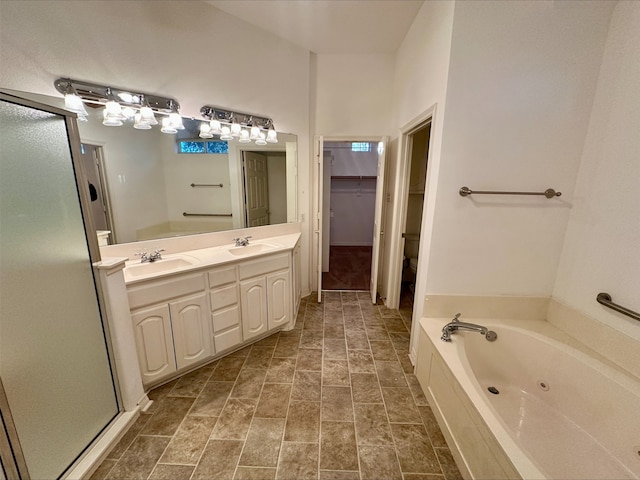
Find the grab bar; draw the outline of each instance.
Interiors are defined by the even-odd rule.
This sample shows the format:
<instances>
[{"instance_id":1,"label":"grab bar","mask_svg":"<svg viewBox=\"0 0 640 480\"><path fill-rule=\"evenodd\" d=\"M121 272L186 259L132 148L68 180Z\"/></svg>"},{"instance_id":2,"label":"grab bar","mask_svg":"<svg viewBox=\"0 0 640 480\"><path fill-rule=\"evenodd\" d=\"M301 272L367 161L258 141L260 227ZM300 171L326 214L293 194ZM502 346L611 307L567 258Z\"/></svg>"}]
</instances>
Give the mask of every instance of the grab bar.
<instances>
[{"instance_id":1,"label":"grab bar","mask_svg":"<svg viewBox=\"0 0 640 480\"><path fill-rule=\"evenodd\" d=\"M193 187L215 187L222 188L223 186L223 184L222 183L218 184L199 184L191 183L190 186Z\"/></svg>"},{"instance_id":2,"label":"grab bar","mask_svg":"<svg viewBox=\"0 0 640 480\"><path fill-rule=\"evenodd\" d=\"M554 189L550 188L542 192L530 192L508 191L482 191L472 190L466 186L464 186L459 189L459 194L464 197L474 194L482 194L505 195L531 195L544 196L548 199L561 196L561 192L556 192Z\"/></svg>"},{"instance_id":3,"label":"grab bar","mask_svg":"<svg viewBox=\"0 0 640 480\"><path fill-rule=\"evenodd\" d=\"M199 213L191 213L183 212L183 216L187 217L188 216L203 216L222 217L231 217L234 215L230 214L219 214Z\"/></svg>"},{"instance_id":4,"label":"grab bar","mask_svg":"<svg viewBox=\"0 0 640 480\"><path fill-rule=\"evenodd\" d=\"M636 320L640 321L640 313L631 310L613 302L611 297L608 293L600 292L596 298L597 302L605 306Z\"/></svg>"}]
</instances>

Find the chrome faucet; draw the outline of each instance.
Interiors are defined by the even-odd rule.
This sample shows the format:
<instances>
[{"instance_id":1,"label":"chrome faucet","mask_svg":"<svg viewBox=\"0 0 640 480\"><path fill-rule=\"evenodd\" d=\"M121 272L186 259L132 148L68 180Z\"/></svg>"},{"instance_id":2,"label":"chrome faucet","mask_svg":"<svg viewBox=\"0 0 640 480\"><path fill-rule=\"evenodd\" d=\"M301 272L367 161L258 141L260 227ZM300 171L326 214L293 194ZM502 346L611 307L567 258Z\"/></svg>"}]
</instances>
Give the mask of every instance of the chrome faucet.
<instances>
[{"instance_id":1,"label":"chrome faucet","mask_svg":"<svg viewBox=\"0 0 640 480\"><path fill-rule=\"evenodd\" d=\"M235 241L235 245L236 247L245 246L249 245L249 239L253 237L249 236L247 236L242 239L238 237L233 239Z\"/></svg>"},{"instance_id":2,"label":"chrome faucet","mask_svg":"<svg viewBox=\"0 0 640 480\"><path fill-rule=\"evenodd\" d=\"M459 330L465 330L477 332L484 336L489 341L495 341L497 338L497 334L493 331L488 330L486 327L480 325L469 323L459 321L460 313L457 313L454 317L451 322L445 325L442 330L441 340L447 342L451 342L451 334L456 332Z\"/></svg>"},{"instance_id":3,"label":"chrome faucet","mask_svg":"<svg viewBox=\"0 0 640 480\"><path fill-rule=\"evenodd\" d=\"M136 256L140 256L141 258L141 263L152 262L163 259L162 258L161 253L165 250L163 249L158 249L153 252L154 253L148 254L147 252L143 252L135 253Z\"/></svg>"}]
</instances>

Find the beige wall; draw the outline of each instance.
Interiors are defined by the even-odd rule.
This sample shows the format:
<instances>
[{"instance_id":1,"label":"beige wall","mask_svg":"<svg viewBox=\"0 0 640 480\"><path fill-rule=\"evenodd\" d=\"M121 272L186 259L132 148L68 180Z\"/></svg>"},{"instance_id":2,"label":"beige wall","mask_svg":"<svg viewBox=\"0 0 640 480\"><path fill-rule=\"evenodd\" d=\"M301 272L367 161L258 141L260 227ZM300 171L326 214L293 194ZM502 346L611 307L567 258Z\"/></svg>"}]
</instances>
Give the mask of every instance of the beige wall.
<instances>
[{"instance_id":1,"label":"beige wall","mask_svg":"<svg viewBox=\"0 0 640 480\"><path fill-rule=\"evenodd\" d=\"M315 113L315 135L334 136L379 136L388 135L392 127L391 108L392 103L391 94L393 83L394 55L388 54L354 55L341 55L317 54L317 63Z\"/></svg>"},{"instance_id":2,"label":"beige wall","mask_svg":"<svg viewBox=\"0 0 640 480\"><path fill-rule=\"evenodd\" d=\"M566 234L553 294L560 301L640 341L640 323L597 304L595 297L600 292L608 292L615 302L640 312L640 191L638 187L640 176L640 97L638 93L640 76L640 2L618 2L612 17L583 151Z\"/></svg>"},{"instance_id":3,"label":"beige wall","mask_svg":"<svg viewBox=\"0 0 640 480\"><path fill-rule=\"evenodd\" d=\"M101 146L104 160L115 233L118 243L136 241L136 230L169 221L167 197L164 193L166 189L163 161L163 149L167 135L161 133L158 129L146 131L102 126L98 117L102 113L89 109L92 120L88 122L79 122L80 139L84 142Z\"/></svg>"},{"instance_id":4,"label":"beige wall","mask_svg":"<svg viewBox=\"0 0 640 480\"><path fill-rule=\"evenodd\" d=\"M53 87L55 78L64 76L174 97L182 104L181 113L199 118L199 110L203 103L271 116L278 130L298 134L299 215L304 216L302 246L302 289L308 291L309 243L309 92L310 52L227 14L204 2L136 1L64 1L28 2L7 0L0 2L0 86L7 88L59 96Z\"/></svg>"},{"instance_id":5,"label":"beige wall","mask_svg":"<svg viewBox=\"0 0 640 480\"><path fill-rule=\"evenodd\" d=\"M432 244L427 266L425 293L488 295L548 295L552 292L567 222L573 199L573 190L596 86L610 15L614 4L610 2L543 2L537 1L485 2L457 2L455 8L435 217L432 228ZM457 193L462 185L479 190L543 191L550 187L563 192L559 199L548 200L543 197L510 197L478 196L463 198Z\"/></svg>"},{"instance_id":6,"label":"beige wall","mask_svg":"<svg viewBox=\"0 0 640 480\"><path fill-rule=\"evenodd\" d=\"M427 178L426 207L423 212L422 225L423 232L431 232L435 209L435 205L441 157L441 148L452 32L455 2L445 1L430 1L424 3L397 53L394 74L393 99L394 123L391 133L393 137L387 158L389 163L387 179L387 191L384 227L386 234L382 258L381 295L388 297L391 293L391 289L395 288L392 265L397 259L392 256L394 243L400 239L391 237L393 223L403 221L393 216L402 199L394 199L402 181L404 172L399 171L398 166L401 162L402 148L399 138L402 129L430 109L434 114L431 134L429 178ZM420 252L421 264L426 266L430 248L430 235L421 235ZM424 274L418 278L416 289L416 298L422 298L425 293ZM421 302L416 302L419 311Z\"/></svg>"}]
</instances>

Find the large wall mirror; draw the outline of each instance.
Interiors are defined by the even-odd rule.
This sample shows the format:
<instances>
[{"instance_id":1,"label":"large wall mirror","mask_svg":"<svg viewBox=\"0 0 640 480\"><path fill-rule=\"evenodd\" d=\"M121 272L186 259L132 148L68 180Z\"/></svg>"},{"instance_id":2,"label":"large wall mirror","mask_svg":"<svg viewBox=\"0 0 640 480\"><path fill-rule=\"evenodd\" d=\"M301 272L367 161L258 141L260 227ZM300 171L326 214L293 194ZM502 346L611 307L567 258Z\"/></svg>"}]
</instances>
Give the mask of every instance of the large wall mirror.
<instances>
[{"instance_id":1,"label":"large wall mirror","mask_svg":"<svg viewBox=\"0 0 640 480\"><path fill-rule=\"evenodd\" d=\"M278 133L278 143L259 146L252 143L241 144L236 140L201 139L198 135L201 120L184 119L185 129L175 134L162 134L159 128L136 130L132 126L110 127L102 125L100 109L90 113L88 122L78 122L96 227L108 243L123 243L297 221L297 140L295 135Z\"/></svg>"},{"instance_id":2,"label":"large wall mirror","mask_svg":"<svg viewBox=\"0 0 640 480\"><path fill-rule=\"evenodd\" d=\"M297 221L297 135L278 132L278 143L261 146L250 143L239 143L237 139L226 142L226 153L219 153L221 146L217 138L203 139L198 137L201 120L184 118L185 129L175 134L163 134L158 127L147 130L135 130L130 122L117 128L102 125L102 108L89 108L88 122L78 122L92 208L92 216L102 244L124 243ZM63 98L12 90L3 91L64 109Z\"/></svg>"}]
</instances>

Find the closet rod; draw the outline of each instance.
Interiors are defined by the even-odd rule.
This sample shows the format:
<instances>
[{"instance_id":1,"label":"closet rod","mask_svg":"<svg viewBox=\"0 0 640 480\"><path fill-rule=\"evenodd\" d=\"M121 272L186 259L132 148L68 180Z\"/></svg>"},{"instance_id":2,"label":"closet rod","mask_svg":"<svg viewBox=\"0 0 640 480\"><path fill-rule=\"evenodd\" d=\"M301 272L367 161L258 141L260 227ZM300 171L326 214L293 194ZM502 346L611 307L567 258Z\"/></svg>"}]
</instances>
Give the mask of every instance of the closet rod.
<instances>
[{"instance_id":1,"label":"closet rod","mask_svg":"<svg viewBox=\"0 0 640 480\"><path fill-rule=\"evenodd\" d=\"M223 188L223 184L222 183L218 184L199 184L191 183L190 186L193 187L212 187Z\"/></svg>"},{"instance_id":2,"label":"closet rod","mask_svg":"<svg viewBox=\"0 0 640 480\"><path fill-rule=\"evenodd\" d=\"M463 197L474 194L482 194L505 195L533 195L544 196L549 199L561 196L561 192L556 192L554 189L550 188L542 192L532 192L510 191L482 191L472 190L466 186L460 187L459 194Z\"/></svg>"}]
</instances>

